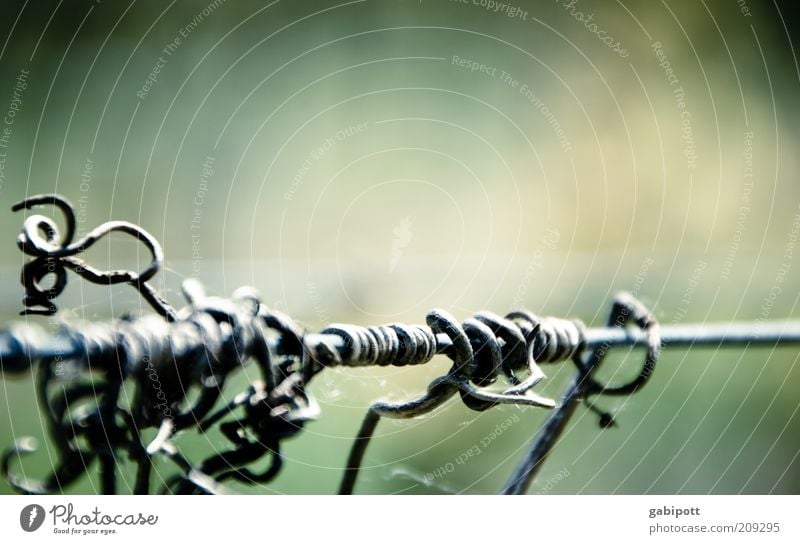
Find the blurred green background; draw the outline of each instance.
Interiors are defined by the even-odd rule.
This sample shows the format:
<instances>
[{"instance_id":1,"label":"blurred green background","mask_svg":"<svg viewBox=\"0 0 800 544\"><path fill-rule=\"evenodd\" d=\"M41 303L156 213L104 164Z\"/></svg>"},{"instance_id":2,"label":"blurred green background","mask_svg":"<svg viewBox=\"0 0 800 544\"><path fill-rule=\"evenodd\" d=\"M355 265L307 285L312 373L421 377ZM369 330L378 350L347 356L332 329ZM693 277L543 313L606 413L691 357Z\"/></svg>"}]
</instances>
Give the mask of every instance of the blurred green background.
<instances>
[{"instance_id":1,"label":"blurred green background","mask_svg":"<svg viewBox=\"0 0 800 544\"><path fill-rule=\"evenodd\" d=\"M155 284L177 305L181 280L196 275L213 294L229 294L243 283L258 287L266 302L316 330L331 322L424 322L426 310L441 306L462 319L483 308L500 313L522 306L541 314L580 317L589 324L601 324L616 290L634 290L664 323L797 318L800 221L798 71L796 5L739 1L509 2L516 10L477 0L289 1L2 1L0 52L0 166L0 323L21 320L20 255L14 242L24 216L9 211L12 204L30 194L59 192L77 204L82 233L111 218L138 222L164 243L167 267ZM616 413L619 427L601 432L595 417L582 408L531 489L532 493L792 493L800 492L800 373L796 348L667 350L649 386L631 398L596 400ZM478 414L453 401L423 419L381 422L356 491L364 493L495 493L507 477L547 413L506 407ZM364 410L374 399L412 399L449 366L444 360L419 368L326 371L311 385L323 415L286 446L285 470L268 486L238 487L244 493L333 493ZM148 311L131 288L89 286L75 279L59 301L63 320L96 320ZM45 436L31 378L0 380L0 440L4 447L23 435ZM134 240L115 235L93 247L88 258L98 267L142 268L148 256ZM226 443L219 437L185 436L176 441L189 458L201 459ZM634 372L640 355L622 350L607 361L603 376ZM557 396L573 371L567 364L549 366L544 393ZM44 474L52 460L45 449L23 464L27 474ZM86 478L67 492L94 493L97 481ZM482 447L482 439L511 417L510 428ZM462 465L455 460L478 444L481 452ZM242 389L245 375L227 388L229 396ZM52 329L54 322L31 316L28 320Z\"/></svg>"}]
</instances>

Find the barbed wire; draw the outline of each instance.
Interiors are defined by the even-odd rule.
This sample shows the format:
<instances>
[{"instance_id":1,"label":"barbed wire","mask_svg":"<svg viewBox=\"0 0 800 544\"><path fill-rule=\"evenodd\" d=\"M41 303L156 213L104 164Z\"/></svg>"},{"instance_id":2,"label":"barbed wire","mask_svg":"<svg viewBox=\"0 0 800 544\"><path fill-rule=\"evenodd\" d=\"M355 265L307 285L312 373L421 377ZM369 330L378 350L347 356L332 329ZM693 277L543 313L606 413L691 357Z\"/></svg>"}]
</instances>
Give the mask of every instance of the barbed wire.
<instances>
[{"instance_id":1,"label":"barbed wire","mask_svg":"<svg viewBox=\"0 0 800 544\"><path fill-rule=\"evenodd\" d=\"M526 311L514 311L503 317L483 311L461 323L444 310L431 310L424 325L391 324L369 327L335 323L317 334L307 332L286 314L268 308L251 288L238 289L230 298L208 296L199 281L190 278L182 284L186 307L176 310L147 283L164 263L160 243L138 226L122 221L107 222L74 242L75 216L70 202L56 195L36 195L14 206L14 211L51 204L64 214L67 228L63 237L53 219L36 214L25 219L17 246L32 258L23 268L24 314L55 314L55 299L66 287L68 269L90 282L105 284L130 283L158 314L75 327L65 324L52 336L32 326L16 326L0 333L0 367L5 377L37 371L37 395L47 422L47 433L58 454L57 466L42 481L17 475L10 466L37 449L32 438L20 438L1 455L0 470L13 488L22 493L54 493L77 481L97 461L103 494L116 493L119 458L123 454L135 464L134 493L150 493L153 462L161 456L177 466L177 476L168 480L160 491L174 493L224 493L224 481L263 483L274 479L282 465L281 442L298 434L320 411L306 387L324 368L425 364L439 354L452 360L448 373L432 381L423 396L404 403L376 402L370 406L349 454L339 492L352 493L366 449L381 418L415 418L436 409L457 394L468 408L481 412L503 403L554 409L502 492L524 494L581 400L598 415L601 427L614 425L613 416L587 400L593 396L634 394L651 378L663 344L800 342L800 323L788 322L760 328L758 333L743 325L699 328L660 327L653 314L629 293L616 296L606 328L587 329L581 321L539 316ZM77 257L112 230L124 232L142 241L153 256L144 272L98 270ZM603 385L592 377L611 347L623 344L645 346L646 352L639 374L622 385ZM231 446L193 465L175 446L175 435L190 430L204 434L216 427ZM578 373L559 402L532 391L545 378L539 364L573 361ZM260 377L220 408L226 380L253 361ZM266 457L270 466L257 473L248 468ZM141 432L152 427L159 430L154 438L146 442ZM43 285L47 274L56 276L50 288ZM499 381L507 384L500 393L491 387ZM133 399L123 403L130 383Z\"/></svg>"}]
</instances>

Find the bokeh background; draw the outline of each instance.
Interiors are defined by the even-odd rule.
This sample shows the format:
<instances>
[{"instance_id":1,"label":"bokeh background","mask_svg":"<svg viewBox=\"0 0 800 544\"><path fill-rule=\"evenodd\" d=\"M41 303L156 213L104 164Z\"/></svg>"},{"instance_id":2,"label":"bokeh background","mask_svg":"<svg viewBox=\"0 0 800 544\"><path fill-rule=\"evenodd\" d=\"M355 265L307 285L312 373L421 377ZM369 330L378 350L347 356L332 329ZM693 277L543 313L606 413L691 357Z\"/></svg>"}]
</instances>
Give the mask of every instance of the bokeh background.
<instances>
[{"instance_id":1,"label":"bokeh background","mask_svg":"<svg viewBox=\"0 0 800 544\"><path fill-rule=\"evenodd\" d=\"M24 216L9 209L28 194L59 192L77 204L82 233L111 218L138 222L164 243L167 264L155 285L179 305L181 280L200 277L212 294L229 294L241 284L255 285L270 306L287 312L314 330L333 322L423 322L427 310L441 306L462 319L483 308L500 313L523 306L541 314L580 317L589 324L601 324L616 290L633 290L666 323L797 318L800 205L798 147L800 132L797 7L789 2L663 0L508 2L506 8L483 0L217 1L2 1L0 24L0 144L0 324L21 320L20 254L14 242ZM631 398L596 400L617 414L618 428L601 430L594 415L582 408L531 489L532 493L793 493L800 491L800 377L797 349L770 346L744 349L667 349L649 386ZM424 419L381 422L357 488L362 493L495 493L502 485L547 413L541 410L504 407L477 414L454 400ZM270 485L234 487L242 493L333 493L364 410L374 399L412 399L449 366L445 360L418 368L326 371L310 388L322 406L322 417L286 446L285 471ZM59 319L78 321L149 312L131 288L90 286L74 279L61 299ZM0 440L5 448L18 436L45 436L30 377L0 380ZM134 240L115 235L92 248L88 258L99 267L142 268L148 256ZM219 436L186 436L176 442L189 458L200 459L226 444ZM602 375L634 373L641 354L623 350L608 359ZM557 396L573 370L567 364L548 366L544 393ZM52 459L44 449L23 463L27 474L46 473ZM96 493L97 481L88 477L65 492ZM481 441L509 419L514 424L488 443ZM478 445L481 453L461 464L456 459ZM228 396L243 388L242 376L228 385ZM170 465L159 463L160 477L172 472ZM48 329L52 320L28 317Z\"/></svg>"}]
</instances>

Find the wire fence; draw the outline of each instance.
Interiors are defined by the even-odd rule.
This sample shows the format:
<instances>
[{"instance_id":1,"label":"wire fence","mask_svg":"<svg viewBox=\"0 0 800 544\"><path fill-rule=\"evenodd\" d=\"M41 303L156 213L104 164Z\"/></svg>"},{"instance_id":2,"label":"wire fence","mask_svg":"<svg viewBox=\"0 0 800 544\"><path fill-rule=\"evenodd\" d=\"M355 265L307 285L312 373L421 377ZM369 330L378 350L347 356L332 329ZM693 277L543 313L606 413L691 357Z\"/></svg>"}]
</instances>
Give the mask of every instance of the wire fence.
<instances>
[{"instance_id":1,"label":"wire fence","mask_svg":"<svg viewBox=\"0 0 800 544\"><path fill-rule=\"evenodd\" d=\"M75 213L68 201L56 195L38 195L13 206L15 211L50 204L63 213L67 230L62 234L52 218L33 214L25 220L17 245L31 258L22 268L25 314L53 315L57 310L54 300L66 289L69 269L88 281L100 284L131 284L155 310L155 315L76 327L63 325L59 334L47 334L34 326L15 326L0 332L0 367L4 376L27 375L36 367L37 394L47 421L48 436L59 455L53 472L36 481L17 474L10 465L37 448L32 438L20 438L3 453L0 469L12 487L23 494L61 492L97 465L103 494L116 493L119 455L126 455L136 466L134 493L224 493L226 480L260 484L275 479L282 466L281 442L298 434L320 411L306 387L321 371L333 367L422 365L441 355L453 361L449 372L431 382L422 396L404 403L376 402L369 407L344 468L339 493L353 493L365 452L381 418L413 418L431 412L457 394L467 407L480 412L504 404L541 407L552 412L501 491L507 494L525 493L581 402L598 416L600 427L614 426L614 415L596 406L595 397L633 395L651 379L663 346L739 345L800 343L800 321L661 327L651 312L628 292L616 296L605 328L587 328L580 320L538 316L527 311L515 311L503 316L483 311L461 323L443 309L428 312L425 325L390 324L370 327L334 323L319 333L308 333L289 316L266 307L252 288L240 288L229 299L207 295L197 279L183 282L186 307L176 310L147 283L164 263L160 243L140 227L123 221L109 221L75 241ZM78 256L112 230L136 236L151 251L151 262L143 272L97 270ZM593 376L612 347L623 345L643 347L645 352L639 373L625 384L602 384ZM229 448L192 464L173 442L178 433L205 433L217 428L229 443ZM576 374L559 400L542 396L533 390L545 377L539 365L572 362ZM255 364L260 377L228 403L223 402L222 390L231 376L247 364ZM153 489L151 474L156 458L168 458L178 470L161 489ZM263 459L270 459L267 469L255 473L252 467ZM133 401L123 403L127 384L132 384ZM155 439L143 440L143 430L158 429ZM45 287L48 275L55 280Z\"/></svg>"}]
</instances>

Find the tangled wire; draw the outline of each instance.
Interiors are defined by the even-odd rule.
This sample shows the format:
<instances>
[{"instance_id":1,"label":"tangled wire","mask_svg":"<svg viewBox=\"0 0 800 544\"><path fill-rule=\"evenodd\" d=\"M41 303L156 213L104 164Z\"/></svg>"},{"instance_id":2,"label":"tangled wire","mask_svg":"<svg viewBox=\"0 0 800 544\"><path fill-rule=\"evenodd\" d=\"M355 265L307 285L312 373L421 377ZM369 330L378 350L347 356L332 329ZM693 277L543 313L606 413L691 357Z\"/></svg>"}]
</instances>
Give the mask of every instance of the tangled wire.
<instances>
[{"instance_id":1,"label":"tangled wire","mask_svg":"<svg viewBox=\"0 0 800 544\"><path fill-rule=\"evenodd\" d=\"M431 382L423 396L400 405L377 401L369 409L351 451L339 492L352 493L366 448L380 417L411 418L430 412L458 393L466 406L479 412L503 403L556 409L557 403L532 391L545 376L538 364L573 360L580 373L576 399L598 394L632 394L649 379L659 353L658 325L652 315L629 294L617 298L609 325L622 327L630 320L647 332L649 349L641 373L628 384L612 387L599 384L590 376L608 349L596 350L586 359L585 329L581 321L543 317L519 310L503 317L484 311L461 323L442 309L428 312L425 325L391 324L374 328L335 323L316 335L309 334L288 316L266 307L252 288L238 289L230 299L207 296L199 282L187 279L182 286L187 306L176 311L147 282L162 266L163 253L156 239L138 226L122 221L107 222L74 242L75 215L68 201L55 195L39 195L13 206L17 210L51 204L65 215L66 231L63 237L53 219L34 214L25 220L17 245L32 258L22 269L25 313L52 314L57 311L54 301L67 285L67 268L90 282L103 284L130 283L159 314L92 325L80 329L63 325L64 349L54 354L42 348L43 339L27 329L5 332L5 341L16 348L17 357L0 359L4 374L22 373L34 361L38 366L37 391L47 423L49 437L60 458L52 473L39 482L17 475L10 468L13 461L36 450L32 438L20 438L2 456L0 468L12 487L23 493L51 493L63 490L98 462L103 494L116 493L119 457L124 454L136 467L134 493L151 493L153 460L161 456L176 464L178 475L164 482L162 493L220 493L226 481L269 483L281 470L281 441L294 436L319 413L318 407L305 388L317 373L331 366L418 365L444 354L454 363L447 373ZM143 242L153 258L143 272L97 270L77 257L112 230L129 233ZM182 455L173 440L178 433L190 430L205 433L216 427L232 446L195 464ZM229 403L216 409L229 376L251 362L256 364L259 378ZM265 471L253 472L249 467L267 457L270 461ZM509 384L501 393L487 389L501 378ZM600 414L603 427L613 424L611 416L589 405ZM54 275L52 287L44 287L44 277ZM155 437L144 438L146 429L156 429Z\"/></svg>"}]
</instances>

